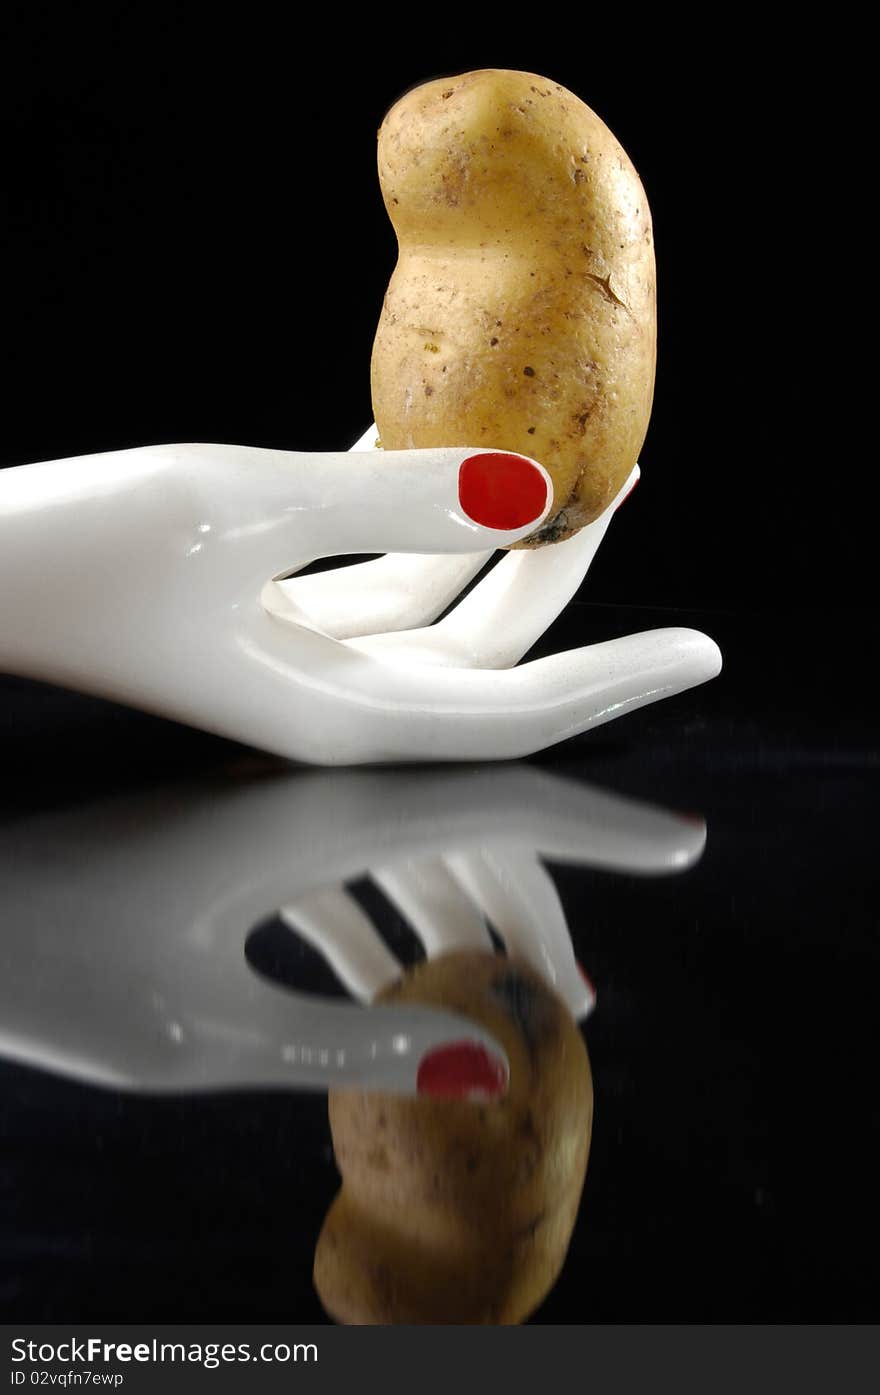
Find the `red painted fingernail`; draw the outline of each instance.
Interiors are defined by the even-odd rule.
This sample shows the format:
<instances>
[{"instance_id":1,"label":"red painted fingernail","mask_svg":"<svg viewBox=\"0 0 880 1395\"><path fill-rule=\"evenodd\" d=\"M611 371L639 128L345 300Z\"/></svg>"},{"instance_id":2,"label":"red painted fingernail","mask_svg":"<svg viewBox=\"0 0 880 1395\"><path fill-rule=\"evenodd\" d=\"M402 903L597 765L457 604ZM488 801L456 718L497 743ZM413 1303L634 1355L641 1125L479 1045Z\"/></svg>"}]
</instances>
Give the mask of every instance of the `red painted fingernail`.
<instances>
[{"instance_id":1,"label":"red painted fingernail","mask_svg":"<svg viewBox=\"0 0 880 1395\"><path fill-rule=\"evenodd\" d=\"M481 1045L470 1042L456 1042L437 1048L427 1054L420 1063L417 1075L417 1092L437 1097L462 1098L473 1096L494 1096L506 1089L508 1074L505 1063Z\"/></svg>"},{"instance_id":2,"label":"red painted fingernail","mask_svg":"<svg viewBox=\"0 0 880 1395\"><path fill-rule=\"evenodd\" d=\"M459 473L459 498L462 509L469 518L482 526L499 530L519 529L540 517L547 503L547 483L542 473L528 460L518 455L496 452L487 452L469 457L462 463Z\"/></svg>"},{"instance_id":3,"label":"red painted fingernail","mask_svg":"<svg viewBox=\"0 0 880 1395\"><path fill-rule=\"evenodd\" d=\"M637 477L627 492L620 501L617 507L619 508L630 496L638 484L641 477Z\"/></svg>"}]
</instances>

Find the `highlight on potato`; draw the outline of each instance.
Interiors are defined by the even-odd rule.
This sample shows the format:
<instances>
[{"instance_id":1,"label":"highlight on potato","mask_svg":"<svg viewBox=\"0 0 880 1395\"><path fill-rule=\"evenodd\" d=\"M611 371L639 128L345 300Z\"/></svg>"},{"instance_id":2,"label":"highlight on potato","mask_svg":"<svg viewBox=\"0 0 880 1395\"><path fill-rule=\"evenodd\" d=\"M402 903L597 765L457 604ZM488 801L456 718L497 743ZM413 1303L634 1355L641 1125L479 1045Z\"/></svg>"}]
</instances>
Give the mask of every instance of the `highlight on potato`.
<instances>
[{"instance_id":1,"label":"highlight on potato","mask_svg":"<svg viewBox=\"0 0 880 1395\"><path fill-rule=\"evenodd\" d=\"M404 1096L347 1089L330 1092L330 1125L342 1186L325 1219L315 1252L314 1283L328 1315L345 1324L515 1324L524 1321L546 1297L561 1271L578 1211L589 1153L593 1107L592 1079L582 1035L564 1002L526 962L483 951L456 951L422 962L379 996L382 1002L434 1004L464 1014L485 1026L506 1050L510 1069L508 1093L484 1103L461 1099Z\"/></svg>"},{"instance_id":2,"label":"highlight on potato","mask_svg":"<svg viewBox=\"0 0 880 1395\"><path fill-rule=\"evenodd\" d=\"M604 511L630 473L645 439L652 404L656 354L655 264L650 210L635 168L614 135L582 100L553 81L528 72L483 70L429 82L410 91L387 113L377 137L379 176L386 207L397 235L400 255L385 298L373 349L371 375L374 415L384 449L480 445L527 455L545 465L553 480L557 508L539 531L516 547L564 540Z\"/></svg>"}]
</instances>

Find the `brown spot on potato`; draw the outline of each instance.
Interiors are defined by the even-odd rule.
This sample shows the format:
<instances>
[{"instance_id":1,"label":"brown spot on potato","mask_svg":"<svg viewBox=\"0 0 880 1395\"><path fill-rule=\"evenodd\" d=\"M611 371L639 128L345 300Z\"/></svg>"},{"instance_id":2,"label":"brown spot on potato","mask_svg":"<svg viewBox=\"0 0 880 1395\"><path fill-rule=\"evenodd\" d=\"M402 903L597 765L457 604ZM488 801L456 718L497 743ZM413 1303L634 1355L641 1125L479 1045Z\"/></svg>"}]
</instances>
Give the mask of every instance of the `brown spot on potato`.
<instances>
[{"instance_id":1,"label":"brown spot on potato","mask_svg":"<svg viewBox=\"0 0 880 1395\"><path fill-rule=\"evenodd\" d=\"M528 377L535 377L535 371L533 367L529 366L525 366L523 369L523 374Z\"/></svg>"},{"instance_id":2,"label":"brown spot on potato","mask_svg":"<svg viewBox=\"0 0 880 1395\"><path fill-rule=\"evenodd\" d=\"M395 1297L393 1280L387 1264L372 1264L369 1268L369 1274L381 1306L386 1310L393 1310Z\"/></svg>"},{"instance_id":3,"label":"brown spot on potato","mask_svg":"<svg viewBox=\"0 0 880 1395\"><path fill-rule=\"evenodd\" d=\"M558 513L539 530L533 537L534 542L542 544L551 544L559 541L568 535L569 527L568 517L565 509L561 509Z\"/></svg>"},{"instance_id":4,"label":"brown spot on potato","mask_svg":"<svg viewBox=\"0 0 880 1395\"><path fill-rule=\"evenodd\" d=\"M539 1228L544 1222L547 1216L547 1211L545 1207L532 1219L524 1226L518 1229L515 1233L515 1239L520 1240L529 1239L533 1237Z\"/></svg>"},{"instance_id":5,"label":"brown spot on potato","mask_svg":"<svg viewBox=\"0 0 880 1395\"><path fill-rule=\"evenodd\" d=\"M628 309L624 301L620 299L612 289L610 285L610 274L604 278L592 273L587 273L587 278L597 286L608 301L624 309Z\"/></svg>"},{"instance_id":6,"label":"brown spot on potato","mask_svg":"<svg viewBox=\"0 0 880 1395\"><path fill-rule=\"evenodd\" d=\"M538 1135L531 1110L528 1110L520 1121L519 1130L520 1134L531 1141L538 1140Z\"/></svg>"}]
</instances>

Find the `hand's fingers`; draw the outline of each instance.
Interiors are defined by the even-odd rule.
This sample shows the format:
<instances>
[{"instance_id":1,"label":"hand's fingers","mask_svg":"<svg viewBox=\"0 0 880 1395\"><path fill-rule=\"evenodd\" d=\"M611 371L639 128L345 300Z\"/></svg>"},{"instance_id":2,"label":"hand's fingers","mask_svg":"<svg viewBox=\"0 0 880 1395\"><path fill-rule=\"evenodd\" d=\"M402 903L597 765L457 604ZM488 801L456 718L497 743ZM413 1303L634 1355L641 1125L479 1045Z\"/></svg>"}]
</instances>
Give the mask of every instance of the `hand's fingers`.
<instances>
[{"instance_id":1,"label":"hand's fingers","mask_svg":"<svg viewBox=\"0 0 880 1395\"><path fill-rule=\"evenodd\" d=\"M648 876L680 873L700 859L707 838L703 822L615 795L536 766L518 763L423 769L305 771L246 790L232 804L226 798L212 816L211 910L199 909L200 925L210 928L211 958L219 959L227 942L237 955L242 925L259 923L276 908L292 900L291 885L302 885L304 891L351 882L402 858L421 860L489 841L530 847L548 861ZM174 911L162 917L171 926L189 923L181 914L181 884L195 880L199 820L181 818L181 801L175 800L164 823L174 831L170 847L167 833L154 860L176 869ZM26 888L12 906L20 920L34 899ZM106 820L94 820L87 844L100 846ZM146 926L151 917L141 909L138 923ZM27 911L38 922L39 911Z\"/></svg>"},{"instance_id":2,"label":"hand's fingers","mask_svg":"<svg viewBox=\"0 0 880 1395\"><path fill-rule=\"evenodd\" d=\"M229 557L238 577L258 569L263 578L294 570L305 558L368 552L449 553L484 552L520 541L541 524L552 505L552 483L541 465L523 456L464 447L410 451L312 454L207 446L203 455L195 457L202 493L221 493L224 512L223 536L235 539Z\"/></svg>"},{"instance_id":3,"label":"hand's fingers","mask_svg":"<svg viewBox=\"0 0 880 1395\"><path fill-rule=\"evenodd\" d=\"M371 869L374 880L410 923L423 942L429 958L456 949L479 949L492 950L492 942L483 919L475 905L464 893L440 858L424 858L406 860Z\"/></svg>"},{"instance_id":4,"label":"hand's fingers","mask_svg":"<svg viewBox=\"0 0 880 1395\"><path fill-rule=\"evenodd\" d=\"M505 557L443 620L434 625L397 633L375 633L350 640L351 646L385 660L457 667L496 668L513 667L531 648L578 590L617 508L638 481L639 471L636 466L610 507L599 518L568 540L529 551L514 552Z\"/></svg>"},{"instance_id":5,"label":"hand's fingers","mask_svg":"<svg viewBox=\"0 0 880 1395\"><path fill-rule=\"evenodd\" d=\"M303 577L295 577L271 583L263 592L263 603L274 615L307 625L339 640L364 634L408 629L418 625L430 625L489 560L492 552L478 552L473 554L428 556L393 553L377 559Z\"/></svg>"},{"instance_id":6,"label":"hand's fingers","mask_svg":"<svg viewBox=\"0 0 880 1395\"><path fill-rule=\"evenodd\" d=\"M552 505L552 483L544 467L524 456L464 446L429 450L306 453L222 445L189 444L163 448L163 458L189 513L184 530L195 528L195 538L183 555L196 558L193 581L204 580L221 602L244 588L296 570L309 560L346 553L409 552L434 554L485 552L520 541L542 524Z\"/></svg>"},{"instance_id":7,"label":"hand's fingers","mask_svg":"<svg viewBox=\"0 0 880 1395\"><path fill-rule=\"evenodd\" d=\"M449 849L493 842L531 847L548 861L648 876L681 873L699 860L706 844L706 828L702 818L681 815L557 775L548 769L517 762L430 770L336 771L330 779L326 772L298 773L299 798L311 812L307 860L313 876L347 882L400 858L420 859L435 857ZM230 931L243 921L258 919L260 908L232 904ZM286 895L281 883L288 874L286 858L277 858L280 871L276 901ZM333 860L326 862L330 839L321 830L333 830Z\"/></svg>"},{"instance_id":8,"label":"hand's fingers","mask_svg":"<svg viewBox=\"0 0 880 1395\"><path fill-rule=\"evenodd\" d=\"M264 589L263 603L272 614L310 627L339 640L358 635L401 630L432 623L479 571L493 553L435 555L393 553L374 560L305 577L293 577L272 583ZM354 453L368 452L377 448L378 430L372 423L350 450Z\"/></svg>"},{"instance_id":9,"label":"hand's fingers","mask_svg":"<svg viewBox=\"0 0 880 1395\"><path fill-rule=\"evenodd\" d=\"M377 933L370 919L347 892L340 888L329 888L313 892L282 908L280 918L293 930L320 952L350 994L368 1003L384 988L400 976L401 967Z\"/></svg>"},{"instance_id":10,"label":"hand's fingers","mask_svg":"<svg viewBox=\"0 0 880 1395\"><path fill-rule=\"evenodd\" d=\"M466 892L485 913L511 953L527 960L543 975L579 1020L587 1017L595 1004L595 994L578 968L564 911L553 880L533 852L525 846L493 844L475 850L451 853L445 859L451 871Z\"/></svg>"},{"instance_id":11,"label":"hand's fingers","mask_svg":"<svg viewBox=\"0 0 880 1395\"><path fill-rule=\"evenodd\" d=\"M562 543L508 555L434 628L441 632L439 642L452 652L468 656L467 662L479 667L504 668L517 664L571 600L586 575L616 509L636 484L640 472L636 466L611 506L599 518Z\"/></svg>"},{"instance_id":12,"label":"hand's fingers","mask_svg":"<svg viewBox=\"0 0 880 1395\"><path fill-rule=\"evenodd\" d=\"M254 981L246 1015L212 1020L210 1013L192 1025L183 1051L179 1051L171 1069L164 1067L156 1074L148 1067L129 1083L145 1089L195 1089L255 1085L318 1089L348 1088L487 1099L505 1092L510 1072L504 1049L482 1025L463 1015L425 1005L380 1005L367 1007L284 991Z\"/></svg>"},{"instance_id":13,"label":"hand's fingers","mask_svg":"<svg viewBox=\"0 0 880 1395\"><path fill-rule=\"evenodd\" d=\"M552 506L553 494L551 479L542 466L522 455L464 447L410 451L356 452L312 458L323 534L333 552L358 551L440 553L489 550L522 539L540 525Z\"/></svg>"},{"instance_id":14,"label":"hand's fingers","mask_svg":"<svg viewBox=\"0 0 880 1395\"><path fill-rule=\"evenodd\" d=\"M660 698L670 696L714 676L720 669L720 652L708 636L686 629L660 629L540 659L506 671L431 669L383 664L318 634L254 615L252 631L239 643L254 665L245 702L239 675L230 733L266 749L320 763L337 764L405 760L507 759L533 753ZM196 696L200 724L205 724L204 683Z\"/></svg>"}]
</instances>

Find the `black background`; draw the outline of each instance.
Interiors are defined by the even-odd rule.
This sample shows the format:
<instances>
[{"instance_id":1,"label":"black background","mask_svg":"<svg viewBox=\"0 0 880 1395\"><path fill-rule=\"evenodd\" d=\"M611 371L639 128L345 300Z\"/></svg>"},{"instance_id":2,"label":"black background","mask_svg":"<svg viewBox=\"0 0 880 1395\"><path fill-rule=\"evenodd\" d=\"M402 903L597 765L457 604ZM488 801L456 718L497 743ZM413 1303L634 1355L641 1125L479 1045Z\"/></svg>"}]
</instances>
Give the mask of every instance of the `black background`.
<instances>
[{"instance_id":1,"label":"black background","mask_svg":"<svg viewBox=\"0 0 880 1395\"><path fill-rule=\"evenodd\" d=\"M526 19L393 9L355 18L310 14L307 35L283 8L209 20L144 7L97 18L82 12L49 17L32 5L12 22L2 86L4 212L1 464L12 464L160 441L223 441L288 448L342 449L370 422L370 346L396 251L375 172L375 133L387 108L409 87L440 74L485 66L527 68L562 82L593 106L621 139L642 175L654 214L659 280L660 345L657 389L640 490L590 576L589 596L600 601L708 606L858 604L859 554L852 542L854 464L818 444L829 415L838 420L841 364L815 318L824 300L835 300L836 245L827 242L829 178L818 111L835 71L830 50L818 71L796 36L771 37L761 16L741 10L705 29L693 21L536 13Z\"/></svg>"}]
</instances>

